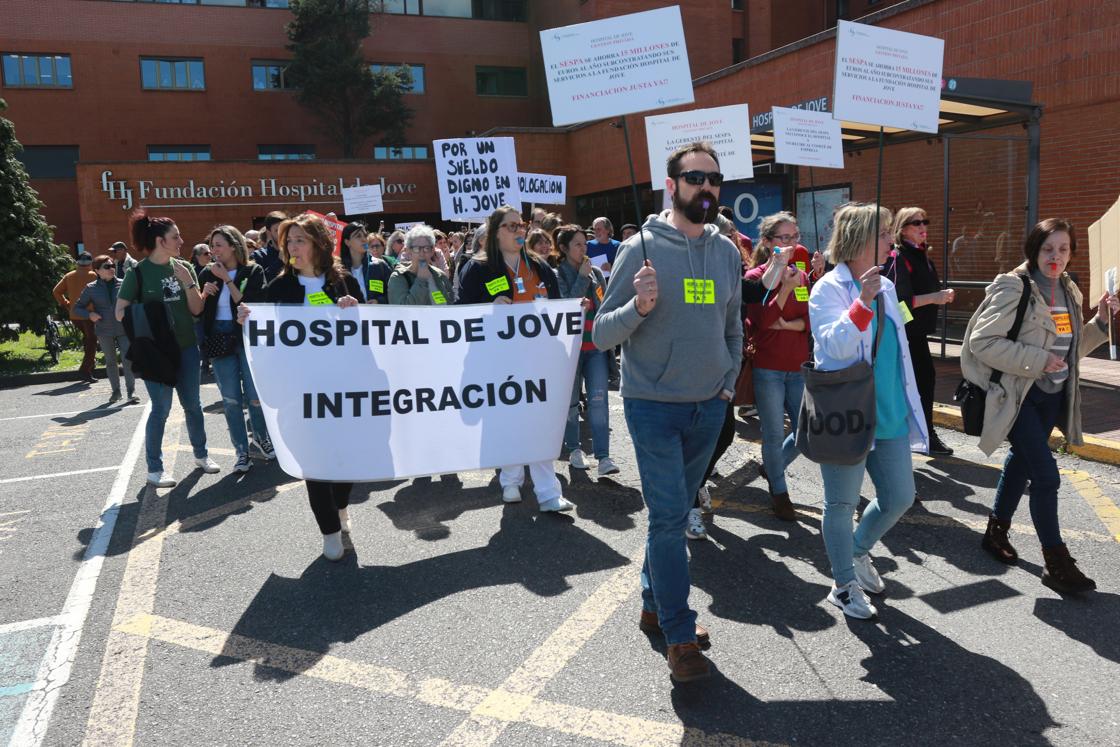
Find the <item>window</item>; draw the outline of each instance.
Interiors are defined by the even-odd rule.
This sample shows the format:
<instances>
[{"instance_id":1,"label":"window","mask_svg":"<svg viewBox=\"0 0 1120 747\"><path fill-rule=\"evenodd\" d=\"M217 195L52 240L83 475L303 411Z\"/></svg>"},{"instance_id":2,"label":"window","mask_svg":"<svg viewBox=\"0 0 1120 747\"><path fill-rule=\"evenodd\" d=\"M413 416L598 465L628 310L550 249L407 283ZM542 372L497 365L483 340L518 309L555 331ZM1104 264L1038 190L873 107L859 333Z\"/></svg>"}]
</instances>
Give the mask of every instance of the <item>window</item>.
<instances>
[{"instance_id":1,"label":"window","mask_svg":"<svg viewBox=\"0 0 1120 747\"><path fill-rule=\"evenodd\" d=\"M315 160L315 145L258 145L258 160Z\"/></svg>"},{"instance_id":2,"label":"window","mask_svg":"<svg viewBox=\"0 0 1120 747\"><path fill-rule=\"evenodd\" d=\"M394 72L402 68L407 68L412 76L412 83L406 92L412 94L422 94L426 92L424 65L408 64L385 64L375 63L370 65L370 70L375 73L380 72Z\"/></svg>"},{"instance_id":3,"label":"window","mask_svg":"<svg viewBox=\"0 0 1120 747\"><path fill-rule=\"evenodd\" d=\"M469 18L473 18L472 0L424 0L424 15L431 16Z\"/></svg>"},{"instance_id":4,"label":"window","mask_svg":"<svg viewBox=\"0 0 1120 747\"><path fill-rule=\"evenodd\" d=\"M476 66L476 93L480 95L505 96L513 96L524 97L528 95L527 84L527 74L525 68L508 67Z\"/></svg>"},{"instance_id":5,"label":"window","mask_svg":"<svg viewBox=\"0 0 1120 747\"><path fill-rule=\"evenodd\" d=\"M295 88L286 79L287 62L281 61L252 61L252 77L254 90L288 90Z\"/></svg>"},{"instance_id":6,"label":"window","mask_svg":"<svg viewBox=\"0 0 1120 747\"><path fill-rule=\"evenodd\" d=\"M76 163L79 159L79 146L24 146L22 152L18 153L17 157L23 164L31 179L64 178L76 178Z\"/></svg>"},{"instance_id":7,"label":"window","mask_svg":"<svg viewBox=\"0 0 1120 747\"><path fill-rule=\"evenodd\" d=\"M744 0L731 0L731 6L733 10L744 10Z\"/></svg>"},{"instance_id":8,"label":"window","mask_svg":"<svg viewBox=\"0 0 1120 747\"><path fill-rule=\"evenodd\" d=\"M524 0L472 0L473 17L477 19L523 22L527 20L526 8L527 4ZM425 0L425 12L427 15L427 0Z\"/></svg>"},{"instance_id":9,"label":"window","mask_svg":"<svg viewBox=\"0 0 1120 747\"><path fill-rule=\"evenodd\" d=\"M59 88L72 88L71 62L69 55L33 55L8 53L3 55L2 65L4 86L10 87Z\"/></svg>"},{"instance_id":10,"label":"window","mask_svg":"<svg viewBox=\"0 0 1120 747\"><path fill-rule=\"evenodd\" d=\"M425 160L429 158L429 150L428 146L420 145L408 145L404 146L375 146L373 157L378 160Z\"/></svg>"},{"instance_id":11,"label":"window","mask_svg":"<svg viewBox=\"0 0 1120 747\"><path fill-rule=\"evenodd\" d=\"M745 39L741 38L734 38L732 41L732 64L736 64L743 61L746 57L746 52Z\"/></svg>"},{"instance_id":12,"label":"window","mask_svg":"<svg viewBox=\"0 0 1120 747\"><path fill-rule=\"evenodd\" d=\"M211 157L210 152L210 146L206 145L148 145L148 161L209 161Z\"/></svg>"},{"instance_id":13,"label":"window","mask_svg":"<svg viewBox=\"0 0 1120 747\"><path fill-rule=\"evenodd\" d=\"M420 15L420 0L383 0L383 11L386 13L395 14Z\"/></svg>"},{"instance_id":14,"label":"window","mask_svg":"<svg viewBox=\"0 0 1120 747\"><path fill-rule=\"evenodd\" d=\"M202 59L152 58L141 58L141 66L142 88L160 90L205 90L204 65Z\"/></svg>"}]
</instances>

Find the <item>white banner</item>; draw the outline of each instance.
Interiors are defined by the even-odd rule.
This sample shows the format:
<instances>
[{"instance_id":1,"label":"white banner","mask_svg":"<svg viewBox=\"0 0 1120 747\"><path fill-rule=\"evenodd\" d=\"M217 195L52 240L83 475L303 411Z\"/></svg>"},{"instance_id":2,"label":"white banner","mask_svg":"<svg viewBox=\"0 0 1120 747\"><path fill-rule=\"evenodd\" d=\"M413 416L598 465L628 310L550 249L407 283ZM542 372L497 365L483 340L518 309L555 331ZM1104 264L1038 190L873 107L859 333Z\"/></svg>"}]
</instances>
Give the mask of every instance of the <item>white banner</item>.
<instances>
[{"instance_id":1,"label":"white banner","mask_svg":"<svg viewBox=\"0 0 1120 747\"><path fill-rule=\"evenodd\" d=\"M773 107L773 129L775 141L775 162L784 164L835 168L844 168L840 122L832 117L831 113L809 111L787 108Z\"/></svg>"},{"instance_id":2,"label":"white banner","mask_svg":"<svg viewBox=\"0 0 1120 747\"><path fill-rule=\"evenodd\" d=\"M355 215L369 213L379 213L384 211L381 189L380 185L361 185L363 186L347 187L342 189L344 205L344 213L348 215Z\"/></svg>"},{"instance_id":3,"label":"white banner","mask_svg":"<svg viewBox=\"0 0 1120 747\"><path fill-rule=\"evenodd\" d=\"M578 298L508 305L434 306L309 306L253 304L242 334L248 359L280 467L294 478L358 482L457 472L557 459L560 451L583 330L583 312Z\"/></svg>"},{"instance_id":4,"label":"white banner","mask_svg":"<svg viewBox=\"0 0 1120 747\"><path fill-rule=\"evenodd\" d=\"M753 178L753 161L751 153L749 106L741 104L646 117L645 121L652 187L662 189L667 175L666 160L678 147L700 140L709 142L718 154L720 169L727 181Z\"/></svg>"},{"instance_id":5,"label":"white banner","mask_svg":"<svg viewBox=\"0 0 1120 747\"><path fill-rule=\"evenodd\" d=\"M521 173L518 177L522 200L527 203L557 205L566 204L566 176L528 173Z\"/></svg>"},{"instance_id":6,"label":"white banner","mask_svg":"<svg viewBox=\"0 0 1120 747\"><path fill-rule=\"evenodd\" d=\"M695 100L679 6L664 8L540 31L542 52L554 126L565 125L631 113L688 104Z\"/></svg>"},{"instance_id":7,"label":"white banner","mask_svg":"<svg viewBox=\"0 0 1120 747\"><path fill-rule=\"evenodd\" d=\"M402 222L394 224L394 230L398 230L406 232L415 226L424 224L422 221L416 221L414 222Z\"/></svg>"},{"instance_id":8,"label":"white banner","mask_svg":"<svg viewBox=\"0 0 1120 747\"><path fill-rule=\"evenodd\" d=\"M942 39L840 20L837 29L837 46L834 78L833 115L836 119L934 133L938 131L941 82L943 65L944 43Z\"/></svg>"},{"instance_id":9,"label":"white banner","mask_svg":"<svg viewBox=\"0 0 1120 747\"><path fill-rule=\"evenodd\" d=\"M523 201L520 194L514 139L510 137L435 140L433 144L442 218L456 221L480 219L489 216L497 207L507 204L518 208Z\"/></svg>"}]
</instances>

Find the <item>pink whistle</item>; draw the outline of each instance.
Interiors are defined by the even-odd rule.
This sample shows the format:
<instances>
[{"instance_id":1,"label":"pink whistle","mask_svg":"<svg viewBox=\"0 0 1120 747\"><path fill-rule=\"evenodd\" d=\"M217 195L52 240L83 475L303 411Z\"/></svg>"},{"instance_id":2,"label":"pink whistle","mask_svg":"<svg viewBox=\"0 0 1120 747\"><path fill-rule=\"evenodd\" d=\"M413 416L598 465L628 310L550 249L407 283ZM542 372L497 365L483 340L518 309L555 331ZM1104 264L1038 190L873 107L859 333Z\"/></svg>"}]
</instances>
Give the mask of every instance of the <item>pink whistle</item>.
<instances>
[{"instance_id":1,"label":"pink whistle","mask_svg":"<svg viewBox=\"0 0 1120 747\"><path fill-rule=\"evenodd\" d=\"M709 209L710 205L710 201L708 200L704 200L703 205L703 206L705 210Z\"/></svg>"}]
</instances>

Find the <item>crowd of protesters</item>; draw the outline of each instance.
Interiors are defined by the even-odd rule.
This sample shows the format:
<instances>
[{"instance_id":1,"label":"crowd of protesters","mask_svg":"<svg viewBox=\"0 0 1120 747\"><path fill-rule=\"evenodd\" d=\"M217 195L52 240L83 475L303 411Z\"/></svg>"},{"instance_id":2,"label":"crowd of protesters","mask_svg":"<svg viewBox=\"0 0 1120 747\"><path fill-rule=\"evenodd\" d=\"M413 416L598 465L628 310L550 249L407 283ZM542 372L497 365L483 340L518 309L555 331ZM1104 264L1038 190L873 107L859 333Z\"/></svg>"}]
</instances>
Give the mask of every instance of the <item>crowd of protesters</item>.
<instances>
[{"instance_id":1,"label":"crowd of protesters","mask_svg":"<svg viewBox=\"0 0 1120 747\"><path fill-rule=\"evenodd\" d=\"M605 215L582 227L537 207L526 224L517 208L502 206L478 227L448 234L422 224L389 233L355 221L344 226L339 243L321 218L271 212L254 231L218 225L182 260L184 242L173 219L134 212L130 225L133 258L121 241L96 258L83 255L54 291L85 339L81 378L92 381L95 345L104 351L113 398L137 402L135 378L142 378L152 405L145 432L148 482L159 488L177 484L163 466L162 440L174 393L182 406L197 468L209 473L220 471L208 454L199 389L208 365L216 379L238 473L250 470L251 457L272 459L274 450L238 330L254 303L427 305L531 302L537 299L580 298L586 316L562 448L571 469L591 469L580 430L580 416L588 424L590 452L600 479L620 472L611 457L609 397L616 381L635 452L650 526L642 579L641 629L665 637L672 676L682 682L708 675L710 636L690 609L687 541L707 539L704 516L713 510L707 484L716 463L735 438L735 406L752 402L761 434L761 471L778 519L799 520L786 478L787 469L806 449L805 414L811 374L865 370L873 377L867 445L850 460L820 458L821 494L798 499L823 500L822 536L834 583L827 599L855 619L877 614L870 597L885 590L870 553L916 499L912 454L952 455L932 427L934 370L928 342L939 308L954 301L953 291L943 287L926 245L929 218L919 206L892 212L876 205L851 203L835 211L828 245L811 251L801 244L797 217L785 211L763 218L754 243L720 209L719 155L705 143L679 148L666 165L671 208L616 231ZM1011 518L1029 483L1030 508L1045 559L1042 583L1064 592L1094 589L1062 541L1057 515L1058 469L1046 441L1055 424L1076 444L1081 438L1078 361L1107 339L1107 324L1119 307L1115 295L1098 298L1095 317L1082 321L1082 295L1065 270L1076 249L1074 226L1055 219L1039 222L1026 241L1023 265L996 278L968 326L961 357L964 376L978 387L1000 387L1003 406L989 407L979 447L987 453L1010 441L982 547L1002 563L1018 561L1008 537ZM330 561L343 557L351 484L307 479L308 497ZM571 511L552 461L500 468L501 500L519 502L527 468L541 512ZM853 531L853 520L866 474L876 490Z\"/></svg>"}]
</instances>

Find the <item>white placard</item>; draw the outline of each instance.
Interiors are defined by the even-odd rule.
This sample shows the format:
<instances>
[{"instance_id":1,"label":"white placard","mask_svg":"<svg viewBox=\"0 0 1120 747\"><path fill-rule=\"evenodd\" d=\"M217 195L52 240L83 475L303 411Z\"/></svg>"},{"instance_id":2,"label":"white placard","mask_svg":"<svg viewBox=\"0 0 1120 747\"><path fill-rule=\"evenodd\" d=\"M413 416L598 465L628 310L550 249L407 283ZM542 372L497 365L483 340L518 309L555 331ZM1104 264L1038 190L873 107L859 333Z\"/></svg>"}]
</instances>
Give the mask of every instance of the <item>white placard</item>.
<instances>
[{"instance_id":1,"label":"white placard","mask_svg":"<svg viewBox=\"0 0 1120 747\"><path fill-rule=\"evenodd\" d=\"M402 222L394 224L394 230L398 230L406 232L415 226L422 224L422 221L416 221L414 222Z\"/></svg>"},{"instance_id":2,"label":"white placard","mask_svg":"<svg viewBox=\"0 0 1120 747\"><path fill-rule=\"evenodd\" d=\"M342 191L344 206L344 213L350 215L384 212L380 185L363 185L352 187L344 187Z\"/></svg>"},{"instance_id":3,"label":"white placard","mask_svg":"<svg viewBox=\"0 0 1120 747\"><path fill-rule=\"evenodd\" d=\"M718 154L720 169L726 181L753 178L753 161L751 153L749 108L747 104L741 104L646 117L645 122L652 186L660 188L667 177L666 163L668 156L681 146L700 140L709 142Z\"/></svg>"},{"instance_id":4,"label":"white placard","mask_svg":"<svg viewBox=\"0 0 1120 747\"><path fill-rule=\"evenodd\" d=\"M557 205L566 204L566 176L529 173L521 173L518 178L522 201L527 203Z\"/></svg>"},{"instance_id":5,"label":"white placard","mask_svg":"<svg viewBox=\"0 0 1120 747\"><path fill-rule=\"evenodd\" d=\"M243 330L245 349L280 466L291 477L355 482L449 473L551 460L559 456L583 330L583 312L578 298L505 305L483 304L464 306L305 306L254 304ZM453 443L455 448L434 448L433 443Z\"/></svg>"},{"instance_id":6,"label":"white placard","mask_svg":"<svg viewBox=\"0 0 1120 747\"><path fill-rule=\"evenodd\" d=\"M837 47L834 77L833 114L835 119L936 133L938 127L944 44L943 39L839 20L837 30Z\"/></svg>"},{"instance_id":7,"label":"white placard","mask_svg":"<svg viewBox=\"0 0 1120 747\"><path fill-rule=\"evenodd\" d=\"M775 141L775 162L784 164L834 168L844 168L840 122L832 117L831 113L809 111L787 108L773 107L773 129Z\"/></svg>"},{"instance_id":8,"label":"white placard","mask_svg":"<svg viewBox=\"0 0 1120 747\"><path fill-rule=\"evenodd\" d=\"M510 137L435 140L433 144L442 216L443 220L477 220L488 216L501 205L519 207L522 200L519 187L514 138Z\"/></svg>"},{"instance_id":9,"label":"white placard","mask_svg":"<svg viewBox=\"0 0 1120 747\"><path fill-rule=\"evenodd\" d=\"M554 126L564 125L638 112L687 104L695 101L679 6L664 8L540 31L542 52Z\"/></svg>"}]
</instances>

